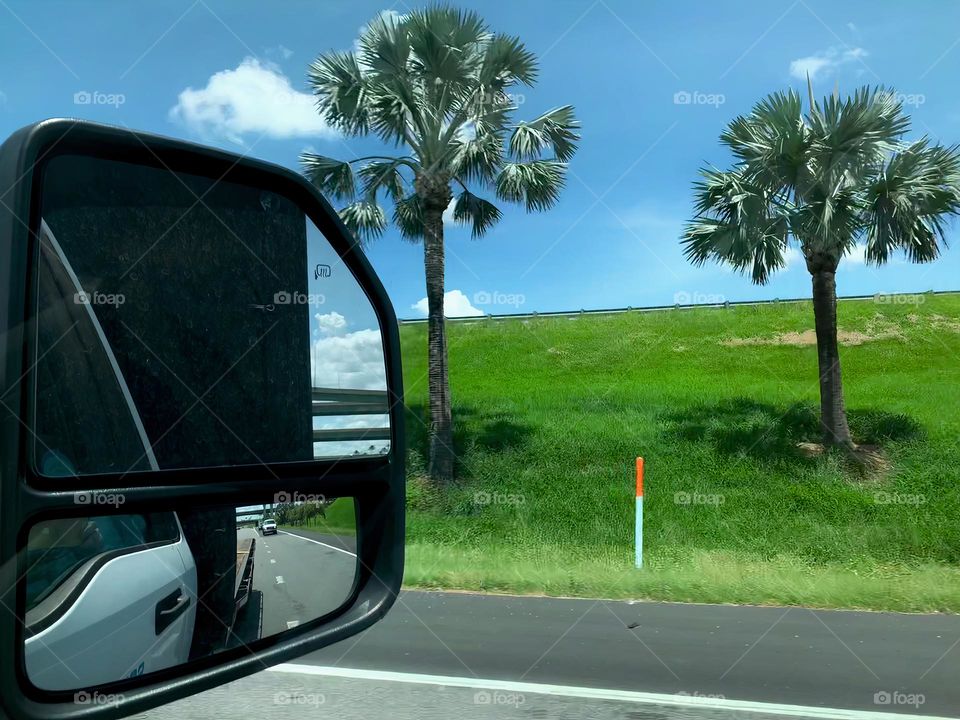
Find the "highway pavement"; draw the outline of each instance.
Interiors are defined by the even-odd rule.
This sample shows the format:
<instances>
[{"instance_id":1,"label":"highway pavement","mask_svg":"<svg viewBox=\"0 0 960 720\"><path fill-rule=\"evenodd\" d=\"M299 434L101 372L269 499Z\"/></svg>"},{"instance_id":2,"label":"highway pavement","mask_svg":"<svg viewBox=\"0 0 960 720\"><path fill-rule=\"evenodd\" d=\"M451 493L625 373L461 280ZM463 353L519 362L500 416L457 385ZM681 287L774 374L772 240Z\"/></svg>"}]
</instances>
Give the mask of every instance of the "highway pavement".
<instances>
[{"instance_id":1,"label":"highway pavement","mask_svg":"<svg viewBox=\"0 0 960 720\"><path fill-rule=\"evenodd\" d=\"M262 612L259 623L252 623L250 617L239 618L245 626L260 627L260 636L269 636L307 622L336 609L345 601L351 591L356 569L356 550L355 537L330 535L305 531L293 531L279 530L277 534L264 536L248 527L238 531L238 539L256 537L253 590L259 594L257 602L250 603L242 612Z\"/></svg>"},{"instance_id":2,"label":"highway pavement","mask_svg":"<svg viewBox=\"0 0 960 720\"><path fill-rule=\"evenodd\" d=\"M633 602L406 591L385 620L360 635L265 672L141 716L149 719L229 717L244 708L279 718L453 717L482 718L627 718L637 720L799 717L844 720L877 720L904 716L960 718L960 617L762 607ZM300 531L259 539L255 586L264 590L263 633L282 631L288 623L309 619L339 603L349 589L354 570L351 540Z\"/></svg>"},{"instance_id":3,"label":"highway pavement","mask_svg":"<svg viewBox=\"0 0 960 720\"><path fill-rule=\"evenodd\" d=\"M542 718L613 718L633 720L769 720L773 718L815 718L819 720L892 720L903 717L960 718L960 616L807 610L802 608L720 606L414 592L404 592L387 618L363 634L284 665L141 716L150 720L228 717L243 708L278 718Z\"/></svg>"}]
</instances>

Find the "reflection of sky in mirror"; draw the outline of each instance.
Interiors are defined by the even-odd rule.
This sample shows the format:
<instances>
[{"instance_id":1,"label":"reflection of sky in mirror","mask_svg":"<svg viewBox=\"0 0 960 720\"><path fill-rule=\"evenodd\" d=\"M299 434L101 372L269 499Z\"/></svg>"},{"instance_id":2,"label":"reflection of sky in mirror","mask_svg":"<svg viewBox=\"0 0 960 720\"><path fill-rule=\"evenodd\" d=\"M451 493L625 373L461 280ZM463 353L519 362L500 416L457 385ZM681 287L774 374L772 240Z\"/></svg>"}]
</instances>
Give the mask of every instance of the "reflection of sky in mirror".
<instances>
[{"instance_id":1,"label":"reflection of sky in mirror","mask_svg":"<svg viewBox=\"0 0 960 720\"><path fill-rule=\"evenodd\" d=\"M355 278L319 230L307 219L308 298L310 309L311 374L313 388L386 390L385 367L380 329L373 307ZM315 455L324 457L356 454L378 454L386 451L390 442L379 440L314 443ZM347 416L314 418L313 429L356 428L386 428L389 422L387 415L355 415Z\"/></svg>"}]
</instances>

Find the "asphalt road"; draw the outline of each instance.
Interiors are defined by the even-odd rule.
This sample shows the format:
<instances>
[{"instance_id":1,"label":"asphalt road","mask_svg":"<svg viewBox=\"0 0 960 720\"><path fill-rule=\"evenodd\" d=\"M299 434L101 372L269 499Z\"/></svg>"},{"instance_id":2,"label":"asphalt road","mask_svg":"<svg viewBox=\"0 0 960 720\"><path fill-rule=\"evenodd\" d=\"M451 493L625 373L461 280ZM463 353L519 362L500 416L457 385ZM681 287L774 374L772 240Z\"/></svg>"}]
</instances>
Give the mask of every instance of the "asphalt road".
<instances>
[{"instance_id":1,"label":"asphalt road","mask_svg":"<svg viewBox=\"0 0 960 720\"><path fill-rule=\"evenodd\" d=\"M296 660L305 664L647 692L826 707L960 717L960 616L918 615L760 607L622 602L444 593L406 592L383 621L359 636ZM924 696L920 706L908 704L909 695Z\"/></svg>"},{"instance_id":2,"label":"asphalt road","mask_svg":"<svg viewBox=\"0 0 960 720\"><path fill-rule=\"evenodd\" d=\"M259 596L242 611L247 614L261 612L258 624L246 616L237 620L250 628L259 626L262 637L275 634L309 621L334 610L344 602L351 590L356 569L355 538L300 531L293 533L281 530L275 535L263 536L251 529L241 529L237 538L256 537L253 589ZM247 636L246 641L255 639Z\"/></svg>"},{"instance_id":3,"label":"asphalt road","mask_svg":"<svg viewBox=\"0 0 960 720\"><path fill-rule=\"evenodd\" d=\"M149 720L233 717L253 711L279 718L525 718L613 718L635 720L763 720L792 717L840 720L881 720L903 715L960 718L960 617L826 611L800 609L615 602L415 592L405 592L386 619L363 634L300 659L141 716Z\"/></svg>"},{"instance_id":4,"label":"asphalt road","mask_svg":"<svg viewBox=\"0 0 960 720\"><path fill-rule=\"evenodd\" d=\"M386 619L365 633L282 666L142 716L152 718L236 717L231 708L266 712L276 717L359 718L389 715L398 718L443 717L513 718L630 718L634 720L808 717L864 720L901 714L958 718L960 707L960 617L779 608L600 601L410 591L403 594ZM303 532L259 538L255 585L264 591L263 632L283 631L291 621L304 621L340 602L348 590L354 569L351 544L341 538Z\"/></svg>"},{"instance_id":5,"label":"asphalt road","mask_svg":"<svg viewBox=\"0 0 960 720\"><path fill-rule=\"evenodd\" d=\"M137 716L138 720L234 720L238 718L263 717L273 720L419 720L780 720L786 716L774 712L731 710L712 707L635 702L613 699L574 698L540 693L521 693L440 685L428 686L412 683L315 676L267 670L239 681ZM809 715L788 715L791 719L817 717Z\"/></svg>"}]
</instances>

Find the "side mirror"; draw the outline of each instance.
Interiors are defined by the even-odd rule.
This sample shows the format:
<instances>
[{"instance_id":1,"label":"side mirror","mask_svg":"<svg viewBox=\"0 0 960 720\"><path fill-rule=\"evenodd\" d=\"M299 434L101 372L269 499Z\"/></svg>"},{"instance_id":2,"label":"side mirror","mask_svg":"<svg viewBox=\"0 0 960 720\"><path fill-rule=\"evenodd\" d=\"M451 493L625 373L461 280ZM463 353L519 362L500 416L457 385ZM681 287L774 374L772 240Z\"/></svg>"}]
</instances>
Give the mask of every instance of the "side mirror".
<instances>
[{"instance_id":1,"label":"side mirror","mask_svg":"<svg viewBox=\"0 0 960 720\"><path fill-rule=\"evenodd\" d=\"M139 712L221 684L351 636L384 617L401 587L404 543L404 427L398 329L392 305L365 256L326 201L301 176L280 167L180 141L74 120L50 120L21 129L0 146L0 511L0 714L16 718L108 718Z\"/></svg>"}]
</instances>

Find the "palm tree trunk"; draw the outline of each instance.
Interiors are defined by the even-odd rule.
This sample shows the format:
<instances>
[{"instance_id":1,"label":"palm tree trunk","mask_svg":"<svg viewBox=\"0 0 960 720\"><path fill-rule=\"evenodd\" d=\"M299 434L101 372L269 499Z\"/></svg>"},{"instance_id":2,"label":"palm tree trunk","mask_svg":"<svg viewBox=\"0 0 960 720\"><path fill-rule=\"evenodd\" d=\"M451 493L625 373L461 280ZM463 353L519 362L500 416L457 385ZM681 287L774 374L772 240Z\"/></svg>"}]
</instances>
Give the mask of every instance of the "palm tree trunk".
<instances>
[{"instance_id":1,"label":"palm tree trunk","mask_svg":"<svg viewBox=\"0 0 960 720\"><path fill-rule=\"evenodd\" d=\"M835 269L818 268L812 273L813 299L818 355L820 395L821 401L821 426L824 446L837 446L852 450L854 447L848 425L844 401L838 345L837 309Z\"/></svg>"},{"instance_id":2,"label":"palm tree trunk","mask_svg":"<svg viewBox=\"0 0 960 720\"><path fill-rule=\"evenodd\" d=\"M442 215L450 201L450 191L445 182L441 188L447 192L435 191L422 198L424 211L424 254L428 311L428 366L430 421L428 437L429 445L428 474L436 484L446 484L452 481L454 462L451 401L449 387L447 347L445 328L444 303L444 244Z\"/></svg>"}]
</instances>

